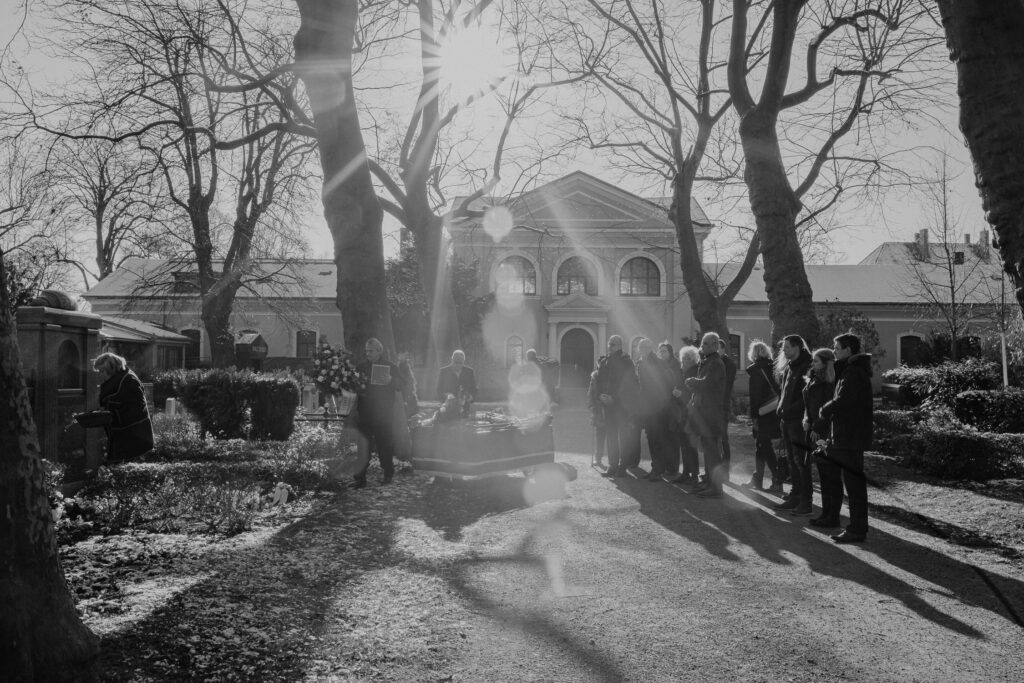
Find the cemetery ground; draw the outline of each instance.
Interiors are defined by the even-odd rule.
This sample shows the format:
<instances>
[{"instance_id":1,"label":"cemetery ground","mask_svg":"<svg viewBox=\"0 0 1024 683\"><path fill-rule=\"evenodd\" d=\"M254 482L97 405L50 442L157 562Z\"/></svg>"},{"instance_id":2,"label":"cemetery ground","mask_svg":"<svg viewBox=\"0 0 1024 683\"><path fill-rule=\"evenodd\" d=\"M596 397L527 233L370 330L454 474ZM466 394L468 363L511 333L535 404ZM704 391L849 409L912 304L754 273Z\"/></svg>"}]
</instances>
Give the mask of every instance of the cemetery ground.
<instances>
[{"instance_id":1,"label":"cemetery ground","mask_svg":"<svg viewBox=\"0 0 1024 683\"><path fill-rule=\"evenodd\" d=\"M556 461L576 467L578 478L565 485L520 475L448 483L401 468L392 486L371 485L359 491L313 485L315 475L298 475L289 503L255 510L251 481L211 508L216 488L158 486L118 528L95 529L61 523L63 566L83 619L102 639L102 670L106 680L415 681L805 681L1024 680L1024 481L948 482L917 474L884 455L869 454L872 531L865 545L837 546L804 519L772 511L776 497L737 486L749 477L753 449L746 424L732 424L733 482L723 500L702 500L675 486L634 477L608 480L590 466L591 433L586 412L566 408L555 416ZM293 439L308 445L293 457L322 457L312 445L322 436L307 428ZM264 465L259 476L297 476L279 465ZM158 513L160 495L178 498ZM128 467L173 467L170 463Z\"/></svg>"}]
</instances>

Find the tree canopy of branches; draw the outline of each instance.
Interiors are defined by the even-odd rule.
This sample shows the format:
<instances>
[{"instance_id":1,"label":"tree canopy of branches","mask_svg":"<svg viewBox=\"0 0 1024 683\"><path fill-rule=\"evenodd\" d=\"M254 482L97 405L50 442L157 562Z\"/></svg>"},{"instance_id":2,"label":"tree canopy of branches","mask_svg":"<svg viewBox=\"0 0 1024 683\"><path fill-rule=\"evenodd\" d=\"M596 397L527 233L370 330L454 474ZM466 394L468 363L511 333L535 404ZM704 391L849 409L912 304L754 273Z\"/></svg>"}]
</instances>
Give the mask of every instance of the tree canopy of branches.
<instances>
[{"instance_id":1,"label":"tree canopy of branches","mask_svg":"<svg viewBox=\"0 0 1024 683\"><path fill-rule=\"evenodd\" d=\"M950 58L956 66L960 107L960 126L971 152L986 218L994 229L994 245L999 249L1005 270L1012 279L1018 303L1024 311L1024 163L1020 151L1024 146L1024 84L1024 7L1020 0L939 0L938 5L946 35Z\"/></svg>"},{"instance_id":2,"label":"tree canopy of branches","mask_svg":"<svg viewBox=\"0 0 1024 683\"><path fill-rule=\"evenodd\" d=\"M927 91L930 54L935 42L925 8L914 0L777 0L770 2L733 0L728 68L729 91L737 114L745 165L744 176L759 235L773 336L797 334L816 341L820 330L795 226L837 201L844 190L866 178L877 181L886 168L883 155L876 152L868 117L873 114L895 118L907 114ZM789 88L790 72L800 67L797 39L807 40L803 58L803 83ZM840 141L851 135L857 138L853 151L844 151ZM796 168L787 168L787 152L802 159ZM815 193L826 193L824 200L808 207L808 200ZM791 181L792 172L799 171L799 181Z\"/></svg>"},{"instance_id":3,"label":"tree canopy of branches","mask_svg":"<svg viewBox=\"0 0 1024 683\"><path fill-rule=\"evenodd\" d=\"M582 132L582 141L593 149L609 152L625 170L654 178L662 178L672 189L671 217L675 226L683 281L699 328L727 335L726 311L755 266L758 255L757 236L750 241L743 261L732 280L719 289L706 275L693 224L692 205L695 183L725 179L738 173L738 163L730 158L728 135L723 134L720 124L732 105L724 82L716 85L716 75L724 81L725 51L715 49L722 42L721 19L715 17L715 0L690 3L586 0L598 22L585 24L581 18L567 17L567 33L578 50L579 67L590 91L582 101L593 103L592 110L570 115ZM607 104L611 101L620 114L610 116Z\"/></svg>"},{"instance_id":4,"label":"tree canopy of branches","mask_svg":"<svg viewBox=\"0 0 1024 683\"><path fill-rule=\"evenodd\" d=\"M78 0L68 0L81 10L80 19L67 29L65 45L86 64L91 77L81 81L81 86L33 115L36 126L65 138L100 140L112 143L133 140L149 155L175 217L187 219L187 231L169 230L188 246L186 255L170 262L160 282L146 283L150 293L173 286L174 271L194 271L200 300L200 314L210 342L213 365L224 366L234 364L234 338L230 320L235 294L243 287L256 259L270 256L259 245L286 241L263 238L268 231L288 229L293 221L291 208L305 196L306 160L313 150L312 142L282 124L280 104L263 90L235 92L221 85L244 71L269 72L289 59L286 39L267 21L244 21L244 5L224 1L187 4L158 0L135 2L120 0L99 4ZM285 79L284 90L294 90L296 79ZM64 114L62 125L54 124Z\"/></svg>"}]
</instances>

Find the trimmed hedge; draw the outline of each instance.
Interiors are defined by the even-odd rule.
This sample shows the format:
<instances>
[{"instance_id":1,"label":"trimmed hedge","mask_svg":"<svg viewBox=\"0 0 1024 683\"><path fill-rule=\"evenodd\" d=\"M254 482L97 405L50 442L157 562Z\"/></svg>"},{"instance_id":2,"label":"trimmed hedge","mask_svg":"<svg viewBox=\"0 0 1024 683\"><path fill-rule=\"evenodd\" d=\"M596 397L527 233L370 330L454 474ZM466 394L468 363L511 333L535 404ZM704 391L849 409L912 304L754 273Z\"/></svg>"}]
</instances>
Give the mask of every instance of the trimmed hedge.
<instances>
[{"instance_id":1,"label":"trimmed hedge","mask_svg":"<svg viewBox=\"0 0 1024 683\"><path fill-rule=\"evenodd\" d=\"M875 410L873 414L873 436L872 441L876 450L883 452L892 453L902 447L903 440L912 433L923 418L919 410Z\"/></svg>"},{"instance_id":2,"label":"trimmed hedge","mask_svg":"<svg viewBox=\"0 0 1024 683\"><path fill-rule=\"evenodd\" d=\"M958 420L983 431L1001 433L1024 433L1024 390L1017 388L1008 388L997 390L975 390L962 392L954 398L954 412Z\"/></svg>"},{"instance_id":3,"label":"trimmed hedge","mask_svg":"<svg viewBox=\"0 0 1024 683\"><path fill-rule=\"evenodd\" d=\"M885 371L882 376L885 382L898 384L907 388L910 396L922 404L934 408L942 406L953 408L956 396L964 391L997 389L1000 384L1000 369L997 363L986 360L970 358L959 362L946 362L936 366L920 367L909 367L903 366Z\"/></svg>"},{"instance_id":4,"label":"trimmed hedge","mask_svg":"<svg viewBox=\"0 0 1024 683\"><path fill-rule=\"evenodd\" d=\"M220 439L251 438L281 440L287 439L294 429L294 417L301 398L298 382L286 374L260 375L247 370L225 369L177 370L161 374L154 378L154 395L163 399L173 396L179 398L184 406L199 422L201 431Z\"/></svg>"},{"instance_id":5,"label":"trimmed hedge","mask_svg":"<svg viewBox=\"0 0 1024 683\"><path fill-rule=\"evenodd\" d=\"M983 432L951 426L924 423L920 425L908 436L899 439L900 454L907 465L943 478L980 480L1024 477L1024 435Z\"/></svg>"}]
</instances>

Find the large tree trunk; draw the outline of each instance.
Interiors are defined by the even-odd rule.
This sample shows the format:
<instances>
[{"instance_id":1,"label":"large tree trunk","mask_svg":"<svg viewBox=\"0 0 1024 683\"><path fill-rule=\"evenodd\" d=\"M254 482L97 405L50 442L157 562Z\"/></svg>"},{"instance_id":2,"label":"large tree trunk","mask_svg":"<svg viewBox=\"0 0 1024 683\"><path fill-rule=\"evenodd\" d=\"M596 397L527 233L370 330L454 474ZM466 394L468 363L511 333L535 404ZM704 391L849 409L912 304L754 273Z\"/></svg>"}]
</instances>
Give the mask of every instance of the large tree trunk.
<instances>
[{"instance_id":1,"label":"large tree trunk","mask_svg":"<svg viewBox=\"0 0 1024 683\"><path fill-rule=\"evenodd\" d=\"M673 201L670 216L675 226L677 239L680 249L680 268L694 317L699 326L701 333L716 332L724 339L728 339L729 332L725 312L728 307L728 303L720 310L718 298L710 287L703 269L702 256L697 245L692 223L691 199L693 184L691 173L685 173L677 175L673 184Z\"/></svg>"},{"instance_id":2,"label":"large tree trunk","mask_svg":"<svg viewBox=\"0 0 1024 683\"><path fill-rule=\"evenodd\" d=\"M14 321L10 312L5 287L0 287L0 480L0 498L4 512L0 521L0 565L0 660L5 681L91 681L97 679L98 638L80 621L61 568L47 497L37 437L22 371ZM0 283L6 277L0 253Z\"/></svg>"},{"instance_id":3,"label":"large tree trunk","mask_svg":"<svg viewBox=\"0 0 1024 683\"><path fill-rule=\"evenodd\" d=\"M231 326L231 317L235 296L239 287L238 280L227 283L216 282L212 291L202 296L201 315L210 345L212 367L224 368L236 365L235 336Z\"/></svg>"},{"instance_id":4,"label":"large tree trunk","mask_svg":"<svg viewBox=\"0 0 1024 683\"><path fill-rule=\"evenodd\" d=\"M999 249L1005 269L1012 279L1018 303L1024 310L1024 158L1020 155L1024 147L1024 3L1020 0L939 0L938 5L941 13L951 60L956 64L960 102L960 126L972 155L976 177L987 219L994 229L994 243Z\"/></svg>"},{"instance_id":5,"label":"large tree trunk","mask_svg":"<svg viewBox=\"0 0 1024 683\"><path fill-rule=\"evenodd\" d=\"M807 277L803 257L796 235L796 221L801 205L790 185L782 160L776 130L776 117L755 108L742 117L739 130L745 157L745 181L761 244L766 292L769 303L769 317L772 323L772 338L777 339L797 333L811 344L819 343L820 325L815 313L812 289Z\"/></svg>"},{"instance_id":6,"label":"large tree trunk","mask_svg":"<svg viewBox=\"0 0 1024 683\"><path fill-rule=\"evenodd\" d=\"M333 237L338 282L336 300L343 319L345 347L358 355L368 337L378 337L392 354L394 345L385 287L382 226L383 213L372 184L354 96L351 67L352 46L358 13L358 0L296 0L302 21L295 37L296 70L306 87L315 121L324 180L323 199L325 219Z\"/></svg>"}]
</instances>

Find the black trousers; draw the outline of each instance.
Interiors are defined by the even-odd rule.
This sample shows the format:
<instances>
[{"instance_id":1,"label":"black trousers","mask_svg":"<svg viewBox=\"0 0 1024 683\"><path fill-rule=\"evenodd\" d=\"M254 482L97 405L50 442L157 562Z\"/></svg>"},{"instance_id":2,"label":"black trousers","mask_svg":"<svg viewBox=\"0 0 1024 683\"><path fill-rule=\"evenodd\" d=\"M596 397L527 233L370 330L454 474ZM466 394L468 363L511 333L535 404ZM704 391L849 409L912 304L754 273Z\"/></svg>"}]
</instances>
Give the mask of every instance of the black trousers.
<instances>
[{"instance_id":1,"label":"black trousers","mask_svg":"<svg viewBox=\"0 0 1024 683\"><path fill-rule=\"evenodd\" d=\"M753 477L758 484L763 483L764 475L766 464L771 474L773 484L781 484L781 480L778 475L777 461L771 438L761 438L755 434L755 468Z\"/></svg>"},{"instance_id":2,"label":"black trousers","mask_svg":"<svg viewBox=\"0 0 1024 683\"><path fill-rule=\"evenodd\" d=\"M625 435L629 431L628 422L626 416L613 410L605 410L604 436L605 449L608 459L608 470L614 470L623 465L623 450L622 446Z\"/></svg>"},{"instance_id":3,"label":"black trousers","mask_svg":"<svg viewBox=\"0 0 1024 683\"><path fill-rule=\"evenodd\" d=\"M394 473L394 462L395 440L393 431L394 425L391 420L382 419L376 420L372 419L358 424L358 430L366 442L365 460L354 478L358 481L365 481L371 458L371 452L376 451L385 477L390 478Z\"/></svg>"},{"instance_id":4,"label":"black trousers","mask_svg":"<svg viewBox=\"0 0 1024 683\"><path fill-rule=\"evenodd\" d=\"M783 421L782 425L783 439L791 469L793 482L790 497L795 499L802 505L811 505L813 493L813 477L808 458L808 452L805 433L801 421Z\"/></svg>"},{"instance_id":5,"label":"black trousers","mask_svg":"<svg viewBox=\"0 0 1024 683\"><path fill-rule=\"evenodd\" d=\"M707 482L708 485L713 491L722 492L723 484L728 478L727 466L723 463L720 450L721 446L719 438L702 436L700 439L704 457L705 469L708 475Z\"/></svg>"},{"instance_id":6,"label":"black trousers","mask_svg":"<svg viewBox=\"0 0 1024 683\"><path fill-rule=\"evenodd\" d=\"M822 483L823 508L829 517L838 519L840 513L844 486L848 500L850 521L847 529L851 534L864 535L868 530L867 485L864 469L864 451L860 450L837 448L833 446L828 448L826 458L819 458L818 468ZM826 500L830 507L826 508Z\"/></svg>"}]
</instances>

